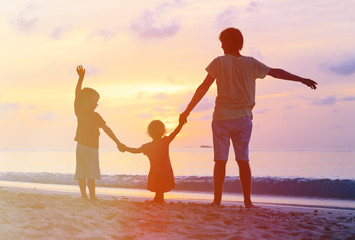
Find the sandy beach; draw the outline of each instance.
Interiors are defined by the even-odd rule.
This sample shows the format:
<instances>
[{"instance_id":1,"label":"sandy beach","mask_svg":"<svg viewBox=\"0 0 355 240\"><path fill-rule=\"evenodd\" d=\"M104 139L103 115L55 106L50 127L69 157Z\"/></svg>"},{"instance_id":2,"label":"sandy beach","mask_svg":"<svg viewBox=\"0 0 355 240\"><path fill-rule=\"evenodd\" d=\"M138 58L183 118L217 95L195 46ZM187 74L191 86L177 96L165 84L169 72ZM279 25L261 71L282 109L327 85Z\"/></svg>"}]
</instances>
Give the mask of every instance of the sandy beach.
<instances>
[{"instance_id":1,"label":"sandy beach","mask_svg":"<svg viewBox=\"0 0 355 240\"><path fill-rule=\"evenodd\" d=\"M202 203L169 200L163 205L152 204L144 198L104 197L95 202L81 200L77 194L52 192L35 189L27 189L7 187L0 187L0 239L355 239L355 211L324 208L306 208L300 207L263 205L256 209L246 209L239 205L230 205L217 207Z\"/></svg>"}]
</instances>

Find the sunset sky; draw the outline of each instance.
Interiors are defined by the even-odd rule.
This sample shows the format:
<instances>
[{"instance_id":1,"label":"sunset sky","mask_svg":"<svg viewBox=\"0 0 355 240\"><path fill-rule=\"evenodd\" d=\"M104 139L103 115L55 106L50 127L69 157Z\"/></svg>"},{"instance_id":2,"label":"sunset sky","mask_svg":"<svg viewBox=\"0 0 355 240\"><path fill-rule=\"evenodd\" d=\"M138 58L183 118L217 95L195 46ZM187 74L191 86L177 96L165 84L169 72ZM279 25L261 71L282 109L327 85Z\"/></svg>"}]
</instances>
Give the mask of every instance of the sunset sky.
<instances>
[{"instance_id":1,"label":"sunset sky","mask_svg":"<svg viewBox=\"0 0 355 240\"><path fill-rule=\"evenodd\" d=\"M243 32L245 43L241 54L252 56L269 66L283 69L318 82L318 89L314 91L301 84L269 78L257 80L257 103L254 109L254 127L250 148L332 148L355 147L355 1L315 0L304 1L294 0L243 1L219 0L178 0L174 1L152 0L148 1L90 0L61 1L57 0L45 1L1 0L0 11L0 69L1 77L0 100L0 149L58 149L75 147L74 137L76 128L76 119L73 108L74 90L78 78L74 68L81 63L87 71L83 85L94 88L101 94L97 110L121 141L131 146L138 146L150 140L145 132L150 120L161 119L171 132L178 123L178 116L185 108L195 90L206 76L205 68L215 57L223 55L218 36L223 29L231 26L239 28ZM188 122L174 142L171 147L211 145L212 139L210 126L217 86L213 85L203 100L190 115ZM103 132L100 138L102 148L114 149L114 143Z\"/></svg>"}]
</instances>

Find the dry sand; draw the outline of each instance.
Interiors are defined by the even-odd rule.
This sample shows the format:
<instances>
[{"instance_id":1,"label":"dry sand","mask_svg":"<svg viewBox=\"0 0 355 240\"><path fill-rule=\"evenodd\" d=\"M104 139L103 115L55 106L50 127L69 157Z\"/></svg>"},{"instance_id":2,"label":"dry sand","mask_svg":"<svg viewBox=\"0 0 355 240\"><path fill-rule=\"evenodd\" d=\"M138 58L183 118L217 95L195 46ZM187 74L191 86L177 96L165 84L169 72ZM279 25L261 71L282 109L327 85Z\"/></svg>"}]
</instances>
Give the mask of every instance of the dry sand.
<instances>
[{"instance_id":1,"label":"dry sand","mask_svg":"<svg viewBox=\"0 0 355 240\"><path fill-rule=\"evenodd\" d=\"M163 239L298 239L355 239L355 211L323 208L312 208L273 206L262 205L259 209L246 209L238 205L234 205L217 207L202 203L169 200L165 205L152 204L140 198L106 197L94 202L81 200L77 194L50 192L46 192L42 190L0 187L0 239L122 239L150 239L154 240Z\"/></svg>"}]
</instances>

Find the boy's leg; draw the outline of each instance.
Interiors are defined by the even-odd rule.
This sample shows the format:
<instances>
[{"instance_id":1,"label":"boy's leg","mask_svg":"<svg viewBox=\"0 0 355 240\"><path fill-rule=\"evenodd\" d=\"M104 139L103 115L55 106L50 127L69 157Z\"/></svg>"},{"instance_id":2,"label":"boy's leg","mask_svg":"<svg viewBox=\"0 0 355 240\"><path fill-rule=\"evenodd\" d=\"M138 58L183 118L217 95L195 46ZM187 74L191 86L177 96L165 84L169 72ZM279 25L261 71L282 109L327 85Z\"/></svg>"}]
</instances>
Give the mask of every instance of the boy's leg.
<instances>
[{"instance_id":1,"label":"boy's leg","mask_svg":"<svg viewBox=\"0 0 355 240\"><path fill-rule=\"evenodd\" d=\"M90 200L96 200L95 189L95 179L89 179L87 180L90 196Z\"/></svg>"},{"instance_id":2,"label":"boy's leg","mask_svg":"<svg viewBox=\"0 0 355 240\"><path fill-rule=\"evenodd\" d=\"M213 204L220 205L222 197L223 187L225 178L226 166L227 161L215 160L214 171L213 180L214 180L213 184L214 188L214 199Z\"/></svg>"},{"instance_id":3,"label":"boy's leg","mask_svg":"<svg viewBox=\"0 0 355 240\"><path fill-rule=\"evenodd\" d=\"M84 178L80 179L78 181L81 194L82 195L82 199L88 200L86 199L88 199L86 192L86 179Z\"/></svg>"},{"instance_id":4,"label":"boy's leg","mask_svg":"<svg viewBox=\"0 0 355 240\"><path fill-rule=\"evenodd\" d=\"M252 184L251 171L250 166L248 161L237 161L239 168L240 181L241 183L244 199L244 201L245 207L249 208L254 207L251 200L251 182Z\"/></svg>"}]
</instances>

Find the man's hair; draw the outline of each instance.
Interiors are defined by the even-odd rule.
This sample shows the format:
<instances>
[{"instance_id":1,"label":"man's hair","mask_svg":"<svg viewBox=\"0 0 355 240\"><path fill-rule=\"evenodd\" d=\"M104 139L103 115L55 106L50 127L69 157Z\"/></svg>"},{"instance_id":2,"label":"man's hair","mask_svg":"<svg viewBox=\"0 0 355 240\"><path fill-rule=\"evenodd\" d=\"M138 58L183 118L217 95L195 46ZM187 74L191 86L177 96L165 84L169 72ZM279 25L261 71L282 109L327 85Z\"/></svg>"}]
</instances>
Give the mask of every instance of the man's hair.
<instances>
[{"instance_id":1,"label":"man's hair","mask_svg":"<svg viewBox=\"0 0 355 240\"><path fill-rule=\"evenodd\" d=\"M241 32L239 29L230 27L224 30L220 33L219 39L221 42L225 51L230 52L240 51L243 47L243 42L244 42L242 33Z\"/></svg>"},{"instance_id":2,"label":"man's hair","mask_svg":"<svg viewBox=\"0 0 355 240\"><path fill-rule=\"evenodd\" d=\"M91 98L99 100L100 97L99 93L95 90L91 88L83 88L81 91L80 95L81 97L84 101Z\"/></svg>"},{"instance_id":3,"label":"man's hair","mask_svg":"<svg viewBox=\"0 0 355 240\"><path fill-rule=\"evenodd\" d=\"M161 137L166 133L166 129L164 123L162 121L158 120L153 120L148 126L147 131L148 135L153 138L157 137Z\"/></svg>"}]
</instances>

